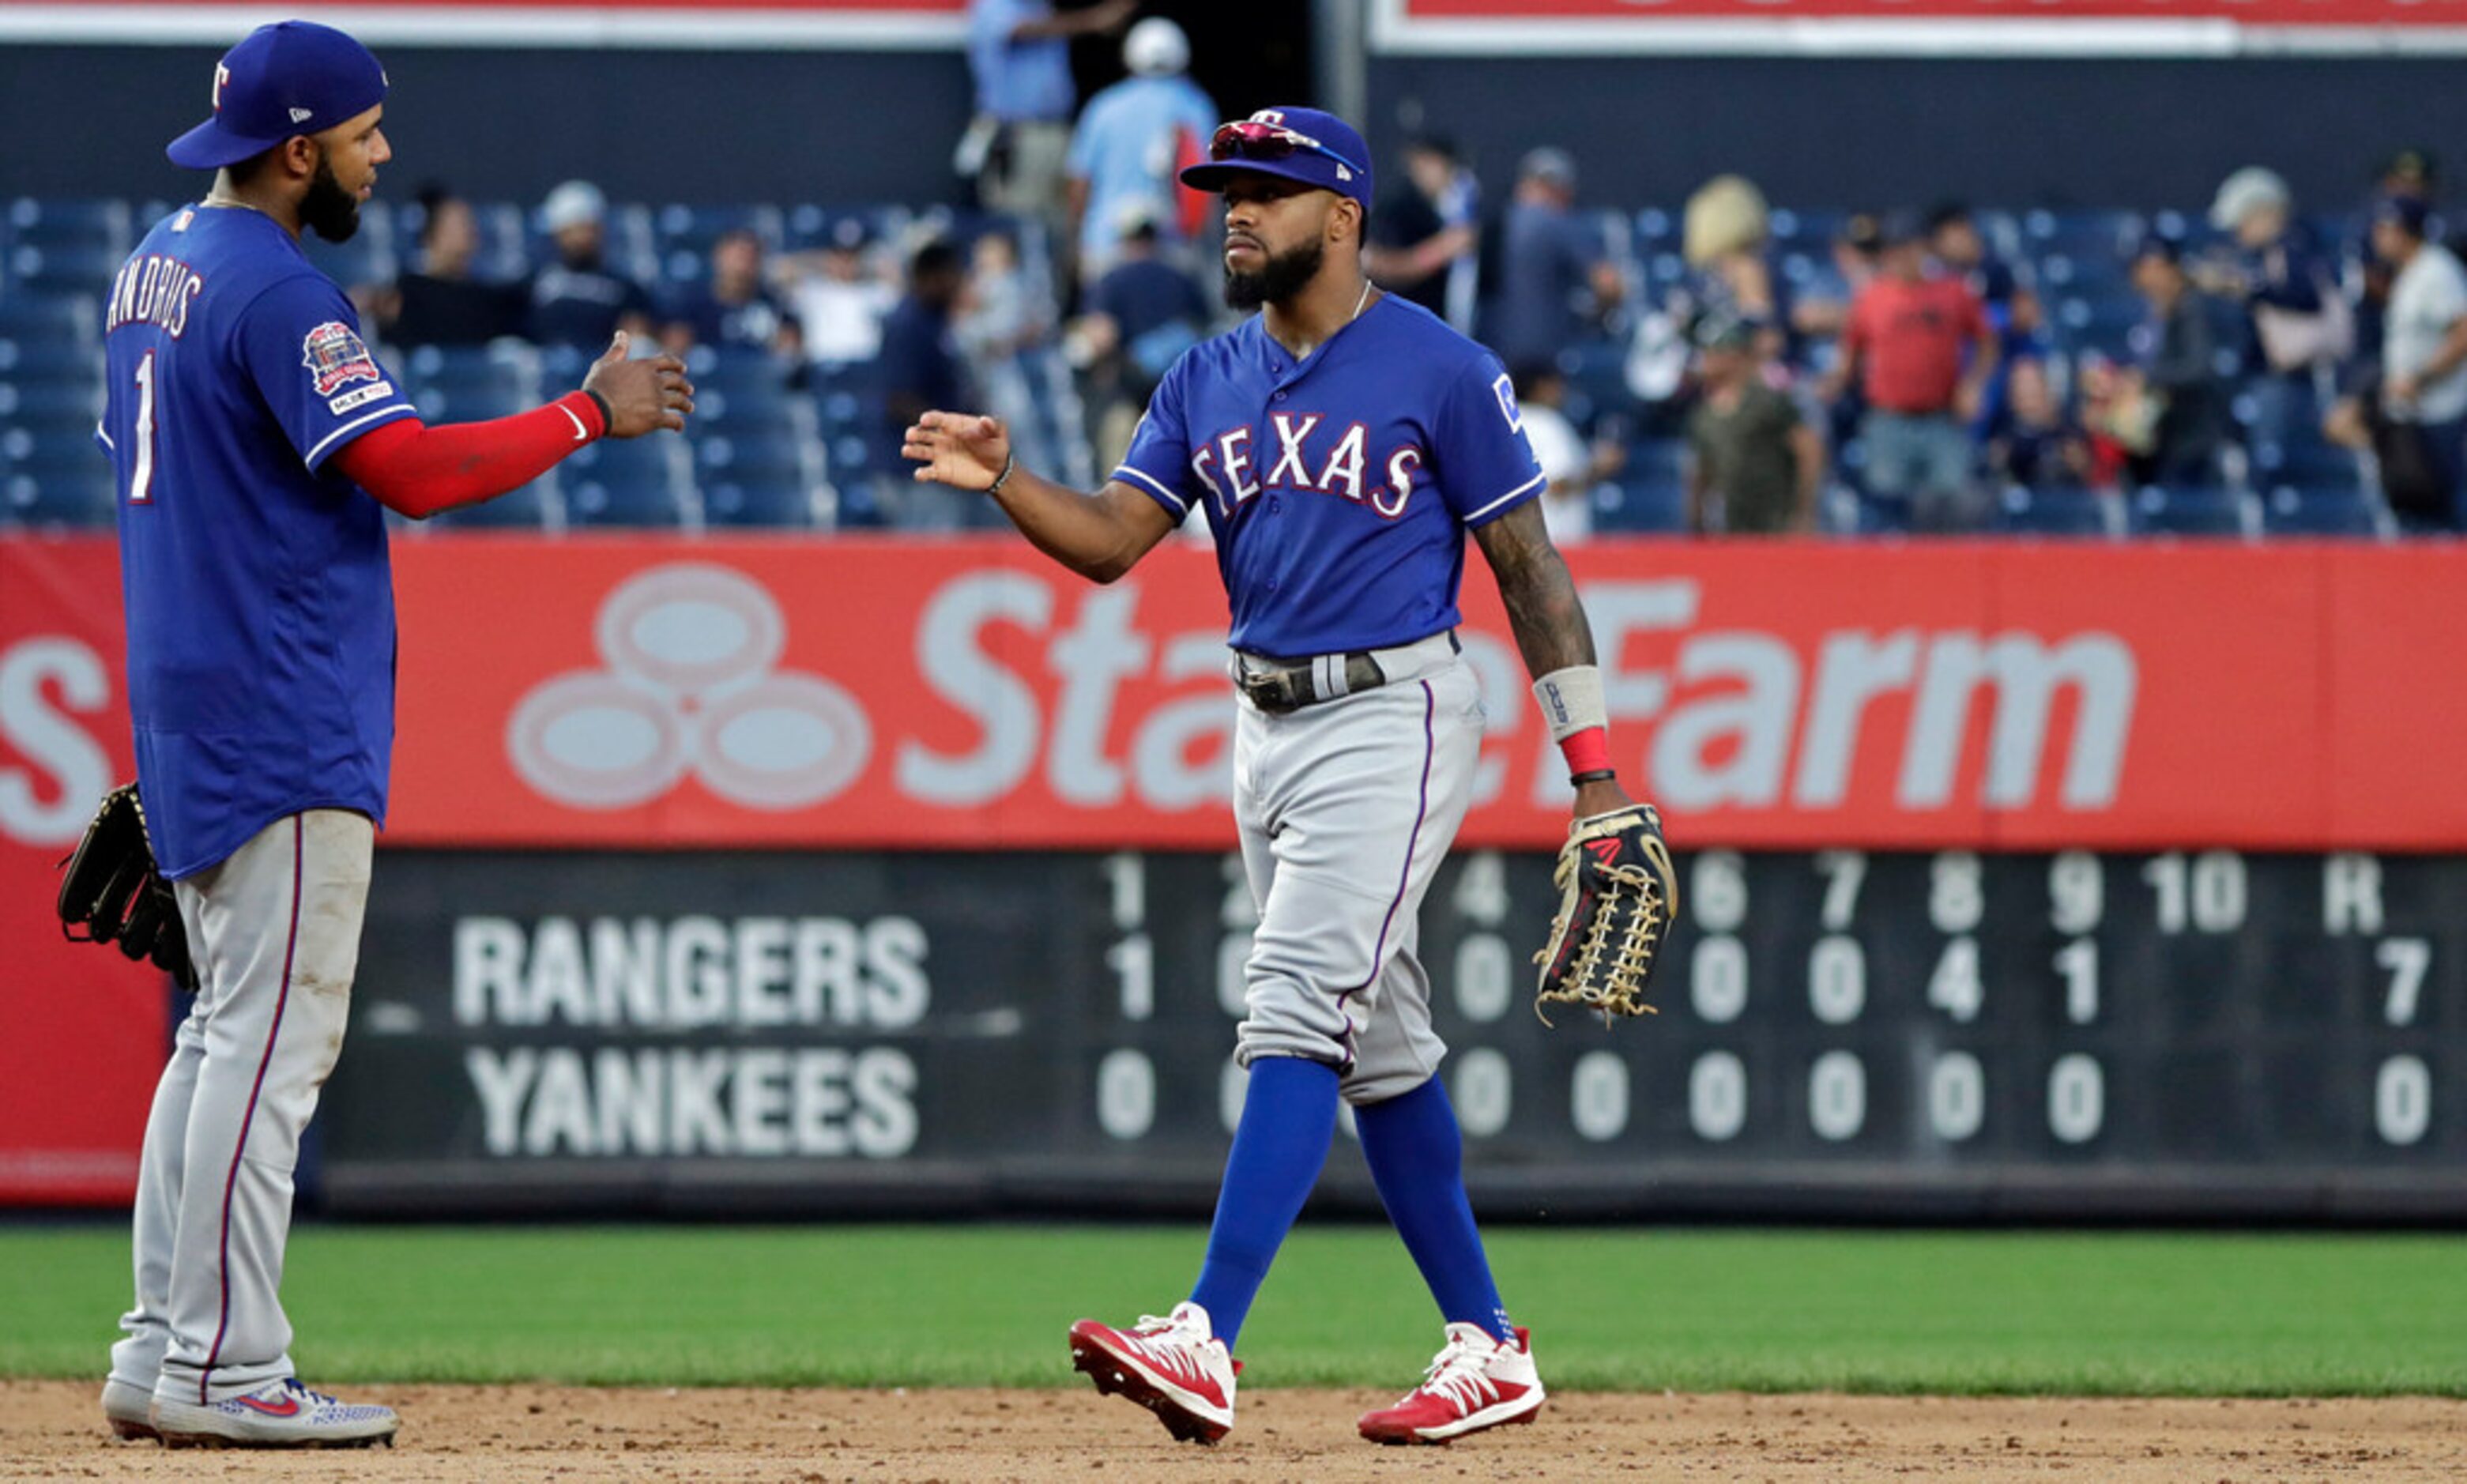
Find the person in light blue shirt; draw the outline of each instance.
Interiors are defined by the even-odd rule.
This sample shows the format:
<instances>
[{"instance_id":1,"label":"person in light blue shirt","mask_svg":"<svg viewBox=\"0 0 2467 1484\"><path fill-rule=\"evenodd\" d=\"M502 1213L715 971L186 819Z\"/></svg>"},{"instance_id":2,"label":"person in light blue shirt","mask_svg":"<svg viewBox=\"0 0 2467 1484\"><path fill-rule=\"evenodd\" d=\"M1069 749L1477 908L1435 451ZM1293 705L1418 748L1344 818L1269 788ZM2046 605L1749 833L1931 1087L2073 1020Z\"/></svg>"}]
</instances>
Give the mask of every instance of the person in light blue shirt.
<instances>
[{"instance_id":1,"label":"person in light blue shirt","mask_svg":"<svg viewBox=\"0 0 2467 1484\"><path fill-rule=\"evenodd\" d=\"M1219 117L1211 98L1186 76L1190 48L1183 30L1171 20L1152 16L1133 26L1124 40L1123 58L1130 77L1096 94L1082 113L1070 144L1068 197L1077 245L1079 281L1092 285L1120 260L1121 222L1132 206L1148 205L1163 257L1176 260L1203 214L1186 211L1175 188L1174 171L1202 158Z\"/></svg>"},{"instance_id":2,"label":"person in light blue shirt","mask_svg":"<svg viewBox=\"0 0 2467 1484\"><path fill-rule=\"evenodd\" d=\"M1110 34L1129 23L1138 0L1103 0L1082 9L1057 12L1050 0L969 0L967 54L975 87L976 115L954 158L955 169L976 182L980 201L987 210L1038 217L1057 229L1063 227L1062 176L1076 97L1069 55L1072 36Z\"/></svg>"}]
</instances>

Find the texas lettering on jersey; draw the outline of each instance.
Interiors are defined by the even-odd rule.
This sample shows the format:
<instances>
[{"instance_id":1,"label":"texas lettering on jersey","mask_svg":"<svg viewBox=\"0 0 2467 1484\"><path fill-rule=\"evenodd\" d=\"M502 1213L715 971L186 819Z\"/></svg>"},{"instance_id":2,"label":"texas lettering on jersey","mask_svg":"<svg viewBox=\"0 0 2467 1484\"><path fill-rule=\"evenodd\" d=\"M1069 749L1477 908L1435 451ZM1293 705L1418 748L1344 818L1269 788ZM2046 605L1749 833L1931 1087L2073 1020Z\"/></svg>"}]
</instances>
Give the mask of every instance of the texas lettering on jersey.
<instances>
[{"instance_id":1,"label":"texas lettering on jersey","mask_svg":"<svg viewBox=\"0 0 2467 1484\"><path fill-rule=\"evenodd\" d=\"M1193 473L1211 492L1222 513L1228 515L1267 489L1336 496L1367 506L1386 520L1401 517L1428 455L1411 443L1390 450L1376 465L1386 481L1366 490L1369 427L1360 420L1347 422L1342 433L1320 431L1330 419L1322 413L1279 413L1270 416L1273 450L1256 446L1254 428L1246 423L1226 430L1208 439L1189 461ZM1256 463L1268 459L1264 475L1253 478Z\"/></svg>"}]
</instances>

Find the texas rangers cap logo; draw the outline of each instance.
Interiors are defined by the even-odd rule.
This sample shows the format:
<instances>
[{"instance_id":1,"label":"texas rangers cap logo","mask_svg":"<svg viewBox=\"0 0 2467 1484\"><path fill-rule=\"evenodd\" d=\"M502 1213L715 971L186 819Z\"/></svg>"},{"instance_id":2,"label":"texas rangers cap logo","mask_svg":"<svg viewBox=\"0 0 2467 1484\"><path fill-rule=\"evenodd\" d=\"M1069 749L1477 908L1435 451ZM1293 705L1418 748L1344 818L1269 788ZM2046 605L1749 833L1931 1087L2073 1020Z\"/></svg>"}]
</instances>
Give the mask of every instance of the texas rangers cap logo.
<instances>
[{"instance_id":1,"label":"texas rangers cap logo","mask_svg":"<svg viewBox=\"0 0 2467 1484\"><path fill-rule=\"evenodd\" d=\"M331 320L316 326L304 338L304 365L312 374L317 394L329 397L342 386L355 380L378 380L380 372L363 341L347 324Z\"/></svg>"}]
</instances>

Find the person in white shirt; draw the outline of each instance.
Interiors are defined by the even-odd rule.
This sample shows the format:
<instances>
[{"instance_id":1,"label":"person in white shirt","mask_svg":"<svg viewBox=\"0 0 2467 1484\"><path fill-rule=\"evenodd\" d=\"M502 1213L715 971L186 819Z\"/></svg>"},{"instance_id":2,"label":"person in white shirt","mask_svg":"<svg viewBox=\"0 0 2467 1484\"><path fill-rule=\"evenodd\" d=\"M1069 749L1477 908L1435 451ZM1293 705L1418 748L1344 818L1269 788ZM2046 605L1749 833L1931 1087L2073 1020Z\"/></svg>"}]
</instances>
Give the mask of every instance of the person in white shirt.
<instances>
[{"instance_id":1,"label":"person in white shirt","mask_svg":"<svg viewBox=\"0 0 2467 1484\"><path fill-rule=\"evenodd\" d=\"M2450 249L2426 239L2428 208L2422 200L2387 196L2375 206L2371 231L2375 253L2397 269L2386 312L2382 357L2382 396L2385 413L2393 420L2417 425L2431 460L2446 475L2454 505L2454 524L2467 526L2467 490L2462 490L2462 466L2467 466L2467 272Z\"/></svg>"},{"instance_id":2,"label":"person in white shirt","mask_svg":"<svg viewBox=\"0 0 2467 1484\"><path fill-rule=\"evenodd\" d=\"M1564 377L1548 362L1532 362L1515 371L1513 383L1525 434L1547 481L1542 506L1546 528L1554 546L1562 547L1586 541L1592 533L1592 504L1595 487L1624 465L1623 449L1608 439L1590 445L1560 408L1566 390Z\"/></svg>"},{"instance_id":3,"label":"person in white shirt","mask_svg":"<svg viewBox=\"0 0 2467 1484\"><path fill-rule=\"evenodd\" d=\"M864 221L852 216L834 222L827 245L821 250L788 254L773 260L774 285L787 297L802 330L802 349L807 361L826 367L873 360L880 350L882 322L900 298L897 286L876 269L870 258L871 237Z\"/></svg>"}]
</instances>

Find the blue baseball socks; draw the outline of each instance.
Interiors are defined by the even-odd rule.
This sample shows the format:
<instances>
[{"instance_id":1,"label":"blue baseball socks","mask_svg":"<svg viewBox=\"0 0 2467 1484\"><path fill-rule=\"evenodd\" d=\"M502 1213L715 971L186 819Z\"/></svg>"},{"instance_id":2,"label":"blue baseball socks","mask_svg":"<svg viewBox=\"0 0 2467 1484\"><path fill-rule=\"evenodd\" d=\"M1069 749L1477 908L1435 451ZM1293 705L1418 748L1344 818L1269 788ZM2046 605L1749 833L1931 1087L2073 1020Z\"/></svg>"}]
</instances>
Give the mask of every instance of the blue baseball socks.
<instances>
[{"instance_id":1,"label":"blue baseball socks","mask_svg":"<svg viewBox=\"0 0 2467 1484\"><path fill-rule=\"evenodd\" d=\"M1281 1055L1253 1062L1244 1105L1226 1167L1203 1267L1189 1300L1207 1310L1215 1336L1231 1349L1284 1237L1295 1223L1323 1168L1332 1141L1339 1102L1337 1070L1325 1064Z\"/></svg>"},{"instance_id":2,"label":"blue baseball socks","mask_svg":"<svg viewBox=\"0 0 2467 1484\"><path fill-rule=\"evenodd\" d=\"M1422 1273L1446 1321L1473 1324L1511 1343L1514 1330L1501 1301L1470 1208L1462 1179L1460 1131L1439 1078L1434 1077L1410 1093L1356 1109L1357 1131L1379 1194L1394 1226Z\"/></svg>"}]
</instances>

